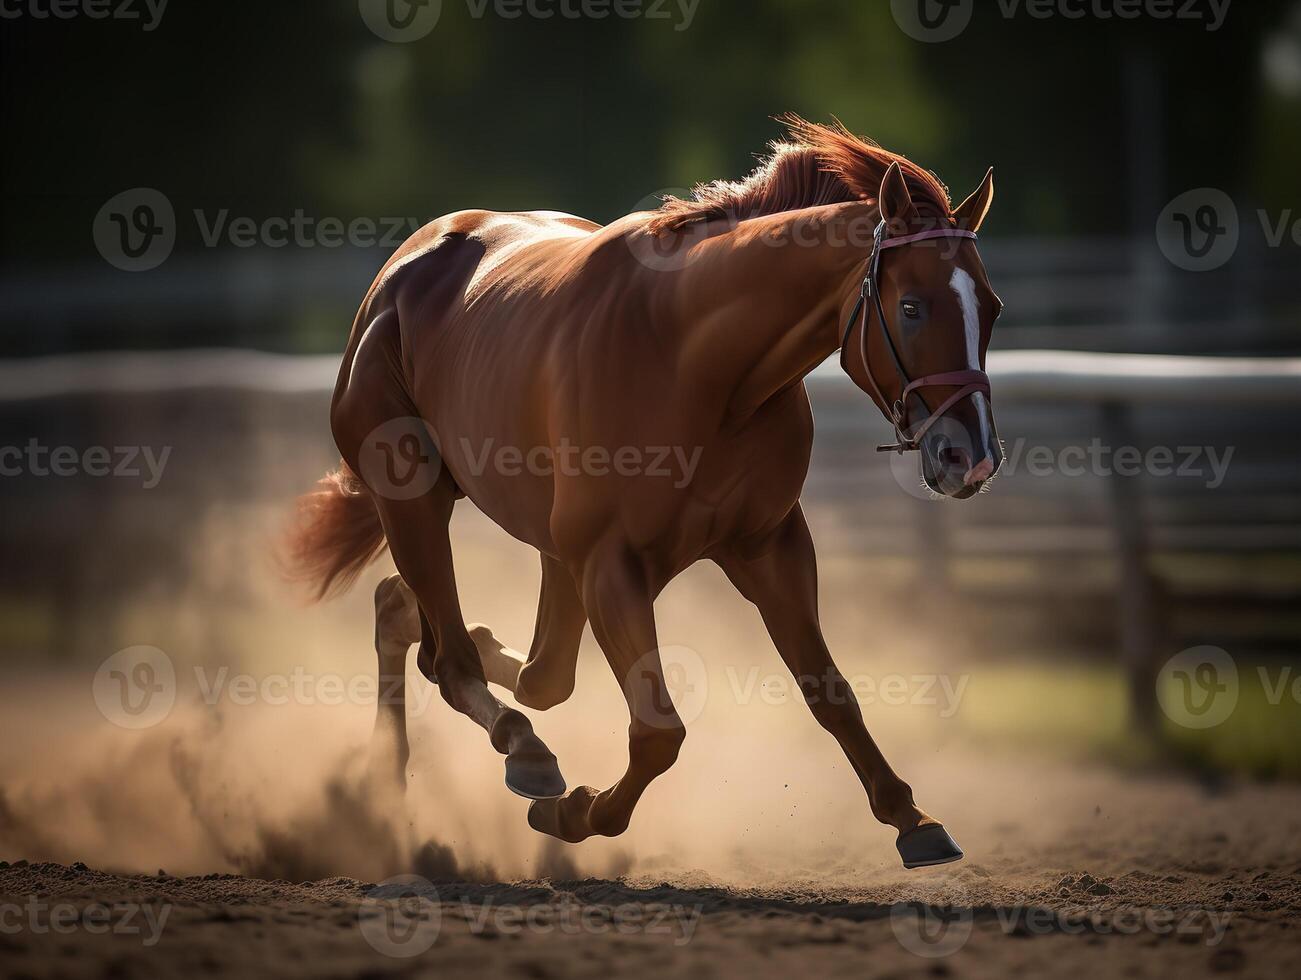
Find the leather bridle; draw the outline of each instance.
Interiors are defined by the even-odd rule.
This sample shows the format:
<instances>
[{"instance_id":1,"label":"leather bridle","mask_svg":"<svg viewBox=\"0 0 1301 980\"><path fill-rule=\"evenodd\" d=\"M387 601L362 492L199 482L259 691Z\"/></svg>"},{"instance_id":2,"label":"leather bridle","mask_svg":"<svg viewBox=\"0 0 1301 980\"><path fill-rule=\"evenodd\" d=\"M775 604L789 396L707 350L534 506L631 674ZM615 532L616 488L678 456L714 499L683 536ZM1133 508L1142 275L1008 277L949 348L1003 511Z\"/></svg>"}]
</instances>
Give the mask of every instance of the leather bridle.
<instances>
[{"instance_id":1,"label":"leather bridle","mask_svg":"<svg viewBox=\"0 0 1301 980\"><path fill-rule=\"evenodd\" d=\"M890 406L888 417L894 427L897 443L877 447L878 452L910 452L919 450L922 438L951 408L964 398L976 393L991 395L990 379L983 370L969 369L933 374L911 381L903 364L891 334L881 297L879 270L884 250L931 239L950 238L977 240L976 232L955 228L940 229L891 238L886 238L886 222L882 221L875 230L873 249L858 300L850 316L842 339L841 362L848 374L847 361L850 349L849 341L856 325L862 323L857 347L862 361L862 371L871 387L858 386L874 396L881 407ZM890 354L902 389L900 397L891 405L877 381L868 358L868 329L871 319L868 303L869 298L873 301L886 347ZM925 388L956 385L960 389L931 411L921 393ZM909 397L921 402L928 414L915 431L909 431Z\"/></svg>"}]
</instances>

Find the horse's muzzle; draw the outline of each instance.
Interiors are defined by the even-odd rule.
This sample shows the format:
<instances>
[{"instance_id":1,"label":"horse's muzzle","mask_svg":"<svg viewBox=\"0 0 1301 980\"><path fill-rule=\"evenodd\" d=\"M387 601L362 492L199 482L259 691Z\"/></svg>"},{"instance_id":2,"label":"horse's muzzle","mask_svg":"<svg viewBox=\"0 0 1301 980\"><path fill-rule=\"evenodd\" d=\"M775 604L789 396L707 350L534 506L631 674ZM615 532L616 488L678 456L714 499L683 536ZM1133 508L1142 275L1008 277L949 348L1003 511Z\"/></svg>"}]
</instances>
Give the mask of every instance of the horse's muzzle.
<instances>
[{"instance_id":1,"label":"horse's muzzle","mask_svg":"<svg viewBox=\"0 0 1301 980\"><path fill-rule=\"evenodd\" d=\"M974 495L996 474L1003 461L1001 447L990 417L966 417L980 414L963 412L961 419L953 417L942 420L929 431L919 444L923 481L932 492L956 499L965 499Z\"/></svg>"}]
</instances>

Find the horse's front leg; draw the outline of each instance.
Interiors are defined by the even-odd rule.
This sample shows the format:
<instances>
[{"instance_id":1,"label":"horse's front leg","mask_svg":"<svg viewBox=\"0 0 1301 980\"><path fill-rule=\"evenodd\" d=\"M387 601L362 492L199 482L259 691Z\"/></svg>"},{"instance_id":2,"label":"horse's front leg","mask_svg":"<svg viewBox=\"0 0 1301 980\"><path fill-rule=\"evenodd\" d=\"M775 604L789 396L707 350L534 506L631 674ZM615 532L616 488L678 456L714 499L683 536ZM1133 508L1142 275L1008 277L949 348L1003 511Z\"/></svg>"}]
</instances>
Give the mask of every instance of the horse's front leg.
<instances>
[{"instance_id":1,"label":"horse's front leg","mask_svg":"<svg viewBox=\"0 0 1301 980\"><path fill-rule=\"evenodd\" d=\"M741 547L728 548L714 557L740 592L756 605L779 652L798 683L806 701L818 722L836 738L867 792L873 815L900 831L897 844L906 868L921 867L959 860L964 854L940 824L915 805L911 788L893 770L864 725L861 711L850 686L833 661L824 640L818 617L816 555L804 515L798 505L779 528L752 553Z\"/></svg>"},{"instance_id":2,"label":"horse's front leg","mask_svg":"<svg viewBox=\"0 0 1301 980\"><path fill-rule=\"evenodd\" d=\"M623 777L611 788L599 793L589 786L580 786L561 799L538 800L529 807L529 824L536 830L575 844L593 835L616 836L625 831L638 800L652 781L675 764L686 730L670 699L657 646L652 593L640 564L630 552L620 549L585 562L581 579L581 595L596 638L622 688L630 714L628 767Z\"/></svg>"}]
</instances>

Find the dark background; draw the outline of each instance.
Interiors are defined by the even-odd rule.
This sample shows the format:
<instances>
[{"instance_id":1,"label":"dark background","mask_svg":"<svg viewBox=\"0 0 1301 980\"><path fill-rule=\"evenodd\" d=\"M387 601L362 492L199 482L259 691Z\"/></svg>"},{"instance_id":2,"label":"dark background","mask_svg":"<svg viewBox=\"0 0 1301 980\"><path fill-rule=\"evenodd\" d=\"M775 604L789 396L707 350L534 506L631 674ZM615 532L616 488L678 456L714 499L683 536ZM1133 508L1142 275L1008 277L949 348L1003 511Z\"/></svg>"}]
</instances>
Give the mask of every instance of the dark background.
<instances>
[{"instance_id":1,"label":"dark background","mask_svg":"<svg viewBox=\"0 0 1301 980\"><path fill-rule=\"evenodd\" d=\"M1237 0L1216 32L1200 20L1005 17L997 2L977 2L970 25L956 41L921 45L900 32L886 0L700 0L688 28L676 4L665 6L670 19L508 18L460 0L444 0L436 28L414 44L386 44L366 27L354 0L236 0L216 5L172 0L151 32L138 20L7 18L1 22L0 113L7 149L0 159L0 324L8 355L100 348L235 344L280 350L338 350L358 296L389 249L314 249L303 255L203 246L192 211L264 220L301 210L314 218L399 217L422 221L463 207L566 210L604 221L648 205L655 195L703 180L741 176L779 128L770 117L790 109L821 121L831 116L936 170L960 199L995 164L999 192L988 234L994 238L1098 243L1065 266L1115 265L1121 238L1151 242L1155 217L1171 198L1194 187L1220 187L1236 201L1247 229L1259 232L1254 210L1296 208L1301 155L1301 17L1295 2ZM1009 302L1009 324L1041 328L1038 334L1007 333L1002 345L1237 351L1296 349L1297 331L1279 329L1273 282L1241 285L1244 270L1204 278L1161 268L1162 312L1195 285L1196 303L1169 316L1206 322L1231 315L1242 290L1270 295L1269 322L1227 337L1219 329L1050 335L1067 317ZM137 186L157 188L172 201L179 219L176 253L149 276L121 273L102 263L90 235L95 214L110 197ZM1101 327L1126 320L1124 298L1109 294L1107 309L1077 311L1077 322ZM1281 256L1243 253L1240 264L1283 274ZM1100 281L1096 291L1116 294L1114 281Z\"/></svg>"}]
</instances>

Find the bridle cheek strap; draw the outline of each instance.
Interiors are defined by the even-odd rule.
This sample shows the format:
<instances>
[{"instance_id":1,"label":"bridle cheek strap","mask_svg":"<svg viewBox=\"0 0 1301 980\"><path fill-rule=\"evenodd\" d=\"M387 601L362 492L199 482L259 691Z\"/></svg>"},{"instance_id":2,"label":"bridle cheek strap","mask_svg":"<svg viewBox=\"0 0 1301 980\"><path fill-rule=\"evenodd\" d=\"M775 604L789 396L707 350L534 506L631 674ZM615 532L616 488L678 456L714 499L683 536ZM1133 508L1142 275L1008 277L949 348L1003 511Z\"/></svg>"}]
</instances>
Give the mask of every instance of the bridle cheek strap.
<instances>
[{"instance_id":1,"label":"bridle cheek strap","mask_svg":"<svg viewBox=\"0 0 1301 980\"><path fill-rule=\"evenodd\" d=\"M893 340L880 296L879 269L883 250L926 240L944 238L977 239L975 232L954 228L934 230L887 239L885 221L876 227L874 246L858 301L850 315L842 340L841 362L847 368L850 337L855 326L861 325L858 347L862 371L871 387L860 385L884 407L889 406L888 417L896 431L896 444L877 446L877 452L893 451L901 453L919 450L919 442L933 426L962 399L977 393L991 397L990 381L984 370L968 369L934 374L910 381ZM868 356L868 328L871 322L868 299L874 302L886 347L890 354L902 388L900 397L891 405L877 381ZM959 388L932 412L921 393L925 388L952 386ZM914 397L927 409L928 415L914 431L909 431L909 397Z\"/></svg>"}]
</instances>

